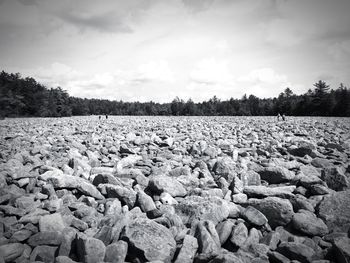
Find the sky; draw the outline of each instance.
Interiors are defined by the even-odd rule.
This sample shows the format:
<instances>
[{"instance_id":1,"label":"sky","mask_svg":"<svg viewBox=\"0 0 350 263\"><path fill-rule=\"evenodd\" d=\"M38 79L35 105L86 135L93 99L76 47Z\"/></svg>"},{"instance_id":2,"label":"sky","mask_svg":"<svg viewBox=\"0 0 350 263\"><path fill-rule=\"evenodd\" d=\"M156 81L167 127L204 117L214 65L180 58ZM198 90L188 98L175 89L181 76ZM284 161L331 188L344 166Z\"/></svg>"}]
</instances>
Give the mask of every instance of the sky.
<instances>
[{"instance_id":1,"label":"sky","mask_svg":"<svg viewBox=\"0 0 350 263\"><path fill-rule=\"evenodd\" d=\"M112 100L170 102L177 96L185 100L190 98L196 102L207 100L215 95L220 99L240 98L245 94L264 98L277 96L288 87L296 94L306 93L320 79L325 81L335 90L341 82L350 88L350 0L344 0L99 0L0 0L0 70L32 77L48 87L61 87L72 96L87 98L102 98Z\"/></svg>"}]
</instances>

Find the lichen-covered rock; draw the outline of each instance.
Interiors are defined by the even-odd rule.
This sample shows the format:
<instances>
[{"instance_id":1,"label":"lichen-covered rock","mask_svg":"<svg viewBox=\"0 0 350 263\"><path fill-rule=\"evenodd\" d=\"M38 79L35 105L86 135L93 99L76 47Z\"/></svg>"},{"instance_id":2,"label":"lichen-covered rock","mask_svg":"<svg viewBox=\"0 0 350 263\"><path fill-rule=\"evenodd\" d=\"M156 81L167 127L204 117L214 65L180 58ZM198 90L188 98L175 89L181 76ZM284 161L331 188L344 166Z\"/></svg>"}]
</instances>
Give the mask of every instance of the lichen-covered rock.
<instances>
[{"instance_id":1,"label":"lichen-covered rock","mask_svg":"<svg viewBox=\"0 0 350 263\"><path fill-rule=\"evenodd\" d=\"M281 225L283 226L289 223L292 219L294 213L292 205L289 200L278 198L280 197L267 197L263 199L254 199L252 198L248 200L249 205L253 206L264 214L268 220L268 222L273 228Z\"/></svg>"},{"instance_id":2,"label":"lichen-covered rock","mask_svg":"<svg viewBox=\"0 0 350 263\"><path fill-rule=\"evenodd\" d=\"M165 227L148 219L138 218L128 224L125 228L121 235L121 239L126 241L128 243L130 251L132 251L132 254L142 260L152 261L159 260L166 262L171 262L172 259L175 252L176 243L171 232Z\"/></svg>"}]
</instances>

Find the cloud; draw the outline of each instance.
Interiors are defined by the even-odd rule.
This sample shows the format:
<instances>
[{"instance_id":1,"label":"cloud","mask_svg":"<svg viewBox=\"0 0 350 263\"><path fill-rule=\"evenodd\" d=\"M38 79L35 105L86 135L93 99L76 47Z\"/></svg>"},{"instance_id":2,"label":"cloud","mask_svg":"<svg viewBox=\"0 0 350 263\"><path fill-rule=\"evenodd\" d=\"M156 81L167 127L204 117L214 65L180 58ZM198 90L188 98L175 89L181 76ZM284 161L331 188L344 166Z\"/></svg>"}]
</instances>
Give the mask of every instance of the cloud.
<instances>
[{"instance_id":1,"label":"cloud","mask_svg":"<svg viewBox=\"0 0 350 263\"><path fill-rule=\"evenodd\" d=\"M186 8L187 8L192 12L198 12L206 10L211 6L214 0L182 0L182 1Z\"/></svg>"},{"instance_id":2,"label":"cloud","mask_svg":"<svg viewBox=\"0 0 350 263\"><path fill-rule=\"evenodd\" d=\"M38 0L19 0L17 1L24 5L30 6L32 5L36 5L38 4Z\"/></svg>"},{"instance_id":3,"label":"cloud","mask_svg":"<svg viewBox=\"0 0 350 263\"><path fill-rule=\"evenodd\" d=\"M286 75L277 73L271 68L261 68L253 70L247 74L242 76L238 78L238 82L245 88L245 93L254 95L260 97L266 97L277 96L281 92L287 87L292 87L291 83L289 82Z\"/></svg>"},{"instance_id":4,"label":"cloud","mask_svg":"<svg viewBox=\"0 0 350 263\"><path fill-rule=\"evenodd\" d=\"M174 81L174 78L173 73L168 64L167 61L163 60L159 60L155 61L150 61L146 63L139 65L137 71L133 74L135 75L134 80L134 81L139 82L151 81L172 82Z\"/></svg>"},{"instance_id":5,"label":"cloud","mask_svg":"<svg viewBox=\"0 0 350 263\"><path fill-rule=\"evenodd\" d=\"M131 33L132 31L131 27L124 22L122 17L118 17L118 15L113 12L107 12L99 14L92 14L81 12L71 12L67 13L62 13L58 15L62 20L71 24L77 27L82 31L84 31L87 29L93 29L102 32L112 32Z\"/></svg>"},{"instance_id":6,"label":"cloud","mask_svg":"<svg viewBox=\"0 0 350 263\"><path fill-rule=\"evenodd\" d=\"M214 58L205 58L198 62L190 73L190 80L198 83L210 85L221 83L230 83L233 79L233 75L229 69L229 64L227 60L220 59Z\"/></svg>"}]
</instances>

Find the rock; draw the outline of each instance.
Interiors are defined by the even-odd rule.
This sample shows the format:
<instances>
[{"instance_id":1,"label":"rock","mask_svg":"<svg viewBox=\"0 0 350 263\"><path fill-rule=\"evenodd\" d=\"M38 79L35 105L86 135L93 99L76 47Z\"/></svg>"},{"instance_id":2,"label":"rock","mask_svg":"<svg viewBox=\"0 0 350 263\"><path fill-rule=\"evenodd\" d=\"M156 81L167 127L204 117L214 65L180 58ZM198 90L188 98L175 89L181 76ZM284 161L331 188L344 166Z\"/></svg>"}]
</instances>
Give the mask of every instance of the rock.
<instances>
[{"instance_id":1,"label":"rock","mask_svg":"<svg viewBox=\"0 0 350 263\"><path fill-rule=\"evenodd\" d=\"M105 209L104 214L106 216L111 215L111 216L120 214L122 210L121 202L117 199L112 199L114 200L108 200L105 205Z\"/></svg>"},{"instance_id":2,"label":"rock","mask_svg":"<svg viewBox=\"0 0 350 263\"><path fill-rule=\"evenodd\" d=\"M57 247L55 247L43 245L44 246L38 246L34 248L30 256L30 262L38 261L43 262L55 262L55 254L57 250Z\"/></svg>"},{"instance_id":3,"label":"rock","mask_svg":"<svg viewBox=\"0 0 350 263\"><path fill-rule=\"evenodd\" d=\"M220 250L220 246L221 246L219 237L216 231L215 226L212 221L207 220L202 221L198 222L197 227L195 233L195 237L197 238L198 242L198 256L197 256L200 260L204 260L207 261L218 255Z\"/></svg>"},{"instance_id":4,"label":"rock","mask_svg":"<svg viewBox=\"0 0 350 263\"><path fill-rule=\"evenodd\" d=\"M315 214L309 211L305 210L299 210L299 212L294 214L293 216L292 223L293 228L307 235L314 236L323 236L327 234L328 232L328 228L326 224L324 223L322 219L318 218L317 218Z\"/></svg>"},{"instance_id":5,"label":"rock","mask_svg":"<svg viewBox=\"0 0 350 263\"><path fill-rule=\"evenodd\" d=\"M235 174L235 163L232 158L228 157L220 157L222 158L218 158L217 162L214 164L213 171L214 172L216 176L215 175L214 179L219 179L220 177L224 177L230 184L233 178L232 176Z\"/></svg>"},{"instance_id":6,"label":"rock","mask_svg":"<svg viewBox=\"0 0 350 263\"><path fill-rule=\"evenodd\" d=\"M339 237L334 240L334 246L335 254L337 261L338 262L342 263L346 263L350 262L350 239L346 237Z\"/></svg>"},{"instance_id":7,"label":"rock","mask_svg":"<svg viewBox=\"0 0 350 263\"><path fill-rule=\"evenodd\" d=\"M297 260L303 263L308 263L312 261L312 258L315 253L315 251L311 248L306 245L300 243L292 242L282 242L279 246L276 251L282 254L288 258L290 259Z\"/></svg>"},{"instance_id":8,"label":"rock","mask_svg":"<svg viewBox=\"0 0 350 263\"><path fill-rule=\"evenodd\" d=\"M141 218L137 218L125 227L121 235L121 239L127 241L129 245L130 253L135 256L136 256L142 260L146 260L150 261L157 260L161 260L165 262L171 262L176 248L176 243L171 232L167 228L148 219Z\"/></svg>"},{"instance_id":9,"label":"rock","mask_svg":"<svg viewBox=\"0 0 350 263\"><path fill-rule=\"evenodd\" d=\"M244 244L248 237L248 230L244 223L240 222L238 224L233 227L231 234L230 240L232 244L238 247L240 247Z\"/></svg>"},{"instance_id":10,"label":"rock","mask_svg":"<svg viewBox=\"0 0 350 263\"><path fill-rule=\"evenodd\" d=\"M107 184L102 185L104 186L100 185L99 187L103 186L106 190L106 194L108 198L117 198L122 202L127 205L130 209L134 207L136 202L137 194L134 190L130 189L130 188L117 185Z\"/></svg>"},{"instance_id":11,"label":"rock","mask_svg":"<svg viewBox=\"0 0 350 263\"><path fill-rule=\"evenodd\" d=\"M276 184L290 181L294 179L295 175L293 172L288 170L288 169L281 167L267 167L262 170L258 172L260 174L261 178L262 179L272 184Z\"/></svg>"},{"instance_id":12,"label":"rock","mask_svg":"<svg viewBox=\"0 0 350 263\"><path fill-rule=\"evenodd\" d=\"M35 247L41 245L48 245L57 246L61 244L62 240L62 235L60 232L54 231L43 231L35 234L28 239L28 243L31 247Z\"/></svg>"},{"instance_id":13,"label":"rock","mask_svg":"<svg viewBox=\"0 0 350 263\"><path fill-rule=\"evenodd\" d=\"M128 244L124 241L120 240L116 242L111 244L106 247L105 259L104 260L105 262L118 263L123 263L125 260L126 254L127 256Z\"/></svg>"},{"instance_id":14,"label":"rock","mask_svg":"<svg viewBox=\"0 0 350 263\"><path fill-rule=\"evenodd\" d=\"M339 167L329 167L331 168L326 168L322 170L322 174L321 178L327 183L328 187L336 191L340 191L345 190L350 186L349 180L344 173L344 170Z\"/></svg>"},{"instance_id":15,"label":"rock","mask_svg":"<svg viewBox=\"0 0 350 263\"><path fill-rule=\"evenodd\" d=\"M8 243L10 244L5 244L0 246L0 254L6 262L11 262L13 261L21 255L24 250L24 245L20 243Z\"/></svg>"},{"instance_id":16,"label":"rock","mask_svg":"<svg viewBox=\"0 0 350 263\"><path fill-rule=\"evenodd\" d=\"M97 199L102 199L104 198L101 194L96 188L96 187L86 180L82 178L75 176L54 173L50 171L48 171L38 177L40 178L39 179L46 181L51 184L52 184L55 189L58 188L77 189L81 192L86 195L91 196Z\"/></svg>"},{"instance_id":17,"label":"rock","mask_svg":"<svg viewBox=\"0 0 350 263\"><path fill-rule=\"evenodd\" d=\"M178 204L177 200L168 193L166 192L162 192L160 196L160 200L163 204L168 205L174 205Z\"/></svg>"},{"instance_id":18,"label":"rock","mask_svg":"<svg viewBox=\"0 0 350 263\"><path fill-rule=\"evenodd\" d=\"M264 214L268 220L268 223L274 228L281 225L285 225L289 223L292 219L293 214L294 214L292 205L289 200L278 198L280 197L267 197L263 199L252 199L254 198L249 199L248 204L254 207Z\"/></svg>"},{"instance_id":19,"label":"rock","mask_svg":"<svg viewBox=\"0 0 350 263\"><path fill-rule=\"evenodd\" d=\"M169 193L172 197L176 197L179 196L181 197L186 195L187 193L186 189L183 186L178 180L172 177L159 175L157 176L152 176L150 179L149 184L149 188L153 191L158 194L165 192Z\"/></svg>"},{"instance_id":20,"label":"rock","mask_svg":"<svg viewBox=\"0 0 350 263\"><path fill-rule=\"evenodd\" d=\"M312 151L316 149L315 145L307 141L300 141L297 147L289 149L289 152L293 155L301 157L303 157L306 155L311 155Z\"/></svg>"},{"instance_id":21,"label":"rock","mask_svg":"<svg viewBox=\"0 0 350 263\"><path fill-rule=\"evenodd\" d=\"M244 186L256 186L261 185L261 180L260 175L256 172L252 170L248 170L243 172L239 175L241 180L242 181Z\"/></svg>"},{"instance_id":22,"label":"rock","mask_svg":"<svg viewBox=\"0 0 350 263\"><path fill-rule=\"evenodd\" d=\"M234 203L241 204L245 204L247 202L248 198L246 194L242 193L236 193L238 194L233 194L232 197L232 202Z\"/></svg>"},{"instance_id":23,"label":"rock","mask_svg":"<svg viewBox=\"0 0 350 263\"><path fill-rule=\"evenodd\" d=\"M319 217L323 219L327 225L330 231L335 231L346 232L350 226L350 190L345 191L337 192L332 194L325 196L321 202L318 209L319 213L318 212Z\"/></svg>"},{"instance_id":24,"label":"rock","mask_svg":"<svg viewBox=\"0 0 350 263\"><path fill-rule=\"evenodd\" d=\"M46 215L42 216L39 220L39 229L41 232L46 231L54 231L61 232L65 227L64 221L63 220L61 214L57 213L53 213L55 214Z\"/></svg>"},{"instance_id":25,"label":"rock","mask_svg":"<svg viewBox=\"0 0 350 263\"><path fill-rule=\"evenodd\" d=\"M246 209L245 208L241 214L242 217L250 223L257 226L261 226L265 225L268 221L264 214L255 208L250 206L249 205Z\"/></svg>"},{"instance_id":26,"label":"rock","mask_svg":"<svg viewBox=\"0 0 350 263\"><path fill-rule=\"evenodd\" d=\"M141 190L140 189L137 193L137 201L142 211L147 213L148 212L156 209L156 207L152 198L143 191Z\"/></svg>"},{"instance_id":27,"label":"rock","mask_svg":"<svg viewBox=\"0 0 350 263\"><path fill-rule=\"evenodd\" d=\"M280 241L280 234L278 232L274 231L268 233L259 241L263 244L266 244L271 250L275 250L276 249L278 244Z\"/></svg>"},{"instance_id":28,"label":"rock","mask_svg":"<svg viewBox=\"0 0 350 263\"><path fill-rule=\"evenodd\" d=\"M55 263L75 263L77 262L73 260L66 256L59 256L55 258Z\"/></svg>"},{"instance_id":29,"label":"rock","mask_svg":"<svg viewBox=\"0 0 350 263\"><path fill-rule=\"evenodd\" d=\"M246 186L244 189L244 193L249 197L262 197L275 196L283 198L291 198L293 195L294 197L293 192L296 188L297 187L293 185L291 186L279 186L269 187L261 185L259 186Z\"/></svg>"},{"instance_id":30,"label":"rock","mask_svg":"<svg viewBox=\"0 0 350 263\"><path fill-rule=\"evenodd\" d=\"M75 244L75 239L77 232L74 228L68 227L64 229L63 229L62 233L61 231L62 240L61 244L59 248L58 255L63 256L68 256L71 254L72 246L73 248L72 244Z\"/></svg>"},{"instance_id":31,"label":"rock","mask_svg":"<svg viewBox=\"0 0 350 263\"><path fill-rule=\"evenodd\" d=\"M312 165L318 168L327 168L332 166L333 165L330 160L323 158L318 157L314 158L311 162Z\"/></svg>"},{"instance_id":32,"label":"rock","mask_svg":"<svg viewBox=\"0 0 350 263\"><path fill-rule=\"evenodd\" d=\"M226 241L227 241L231 234L233 228L235 224L234 221L230 220L226 220L222 222L221 222L216 226L216 230L219 236L220 242L222 246Z\"/></svg>"},{"instance_id":33,"label":"rock","mask_svg":"<svg viewBox=\"0 0 350 263\"><path fill-rule=\"evenodd\" d=\"M272 263L289 263L291 262L288 258L281 254L275 251L271 251L268 253L269 261Z\"/></svg>"},{"instance_id":34,"label":"rock","mask_svg":"<svg viewBox=\"0 0 350 263\"><path fill-rule=\"evenodd\" d=\"M212 221L215 225L220 222L224 220L229 216L230 212L229 207L225 201L217 197L207 197L191 196L187 196L176 205L175 206L175 210L176 214L180 216L184 224L190 223L197 219L198 220L208 220Z\"/></svg>"},{"instance_id":35,"label":"rock","mask_svg":"<svg viewBox=\"0 0 350 263\"><path fill-rule=\"evenodd\" d=\"M177 263L192 263L197 252L198 248L198 242L196 238L190 235L185 235L185 237L183 241L182 246L176 259L174 262Z\"/></svg>"},{"instance_id":36,"label":"rock","mask_svg":"<svg viewBox=\"0 0 350 263\"><path fill-rule=\"evenodd\" d=\"M105 256L106 248L104 244L101 240L95 238L82 236L78 236L76 243L77 251L80 262L89 263L101 262L104 260Z\"/></svg>"},{"instance_id":37,"label":"rock","mask_svg":"<svg viewBox=\"0 0 350 263\"><path fill-rule=\"evenodd\" d=\"M27 229L20 229L20 230L14 233L11 237L11 242L13 243L18 242L22 242L26 240L32 235L32 231L31 231Z\"/></svg>"}]
</instances>

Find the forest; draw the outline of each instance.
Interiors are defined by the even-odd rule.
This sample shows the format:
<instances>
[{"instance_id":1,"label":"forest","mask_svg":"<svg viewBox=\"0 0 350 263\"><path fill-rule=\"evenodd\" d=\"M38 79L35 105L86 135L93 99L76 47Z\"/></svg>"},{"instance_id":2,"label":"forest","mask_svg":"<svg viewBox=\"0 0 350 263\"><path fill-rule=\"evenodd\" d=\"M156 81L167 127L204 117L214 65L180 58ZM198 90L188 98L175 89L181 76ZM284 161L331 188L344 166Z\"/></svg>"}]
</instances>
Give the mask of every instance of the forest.
<instances>
[{"instance_id":1,"label":"forest","mask_svg":"<svg viewBox=\"0 0 350 263\"><path fill-rule=\"evenodd\" d=\"M276 98L259 98L253 95L244 95L241 99L232 98L225 100L220 100L215 96L207 101L196 103L190 99L185 101L177 97L171 102L167 103L145 102L123 102L122 100L90 99L73 97L60 87L53 88L44 86L31 77L24 78L18 73L8 73L3 70L0 74L0 117L58 117L88 115L149 115L202 116L265 116L283 114L290 116L331 116L350 117L350 90L341 83L336 89L331 88L325 81L319 79L305 94L297 95L288 87Z\"/></svg>"}]
</instances>

